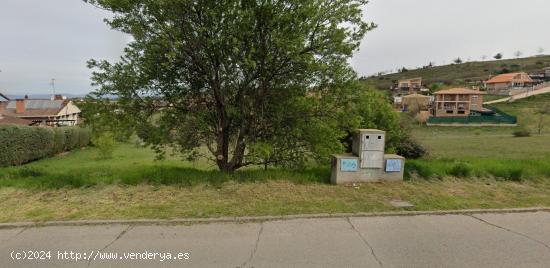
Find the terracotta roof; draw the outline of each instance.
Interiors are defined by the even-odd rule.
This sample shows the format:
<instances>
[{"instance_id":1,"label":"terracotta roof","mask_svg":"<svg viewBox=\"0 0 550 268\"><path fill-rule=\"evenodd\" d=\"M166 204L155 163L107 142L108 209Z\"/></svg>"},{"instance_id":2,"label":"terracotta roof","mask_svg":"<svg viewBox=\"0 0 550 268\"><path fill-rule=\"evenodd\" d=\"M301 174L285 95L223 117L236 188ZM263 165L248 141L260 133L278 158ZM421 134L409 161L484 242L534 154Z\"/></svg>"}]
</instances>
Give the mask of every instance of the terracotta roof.
<instances>
[{"instance_id":1,"label":"terracotta roof","mask_svg":"<svg viewBox=\"0 0 550 268\"><path fill-rule=\"evenodd\" d=\"M526 82L531 82L533 81L529 78L530 79L521 79L521 75L524 74L528 77L529 76L525 73L506 73L508 74L504 74L498 75L489 79L490 80L486 81L487 84L500 83L507 83L517 79L514 77L520 76L519 80Z\"/></svg>"},{"instance_id":2,"label":"terracotta roof","mask_svg":"<svg viewBox=\"0 0 550 268\"><path fill-rule=\"evenodd\" d=\"M459 94L484 95L488 93L484 92L465 88L453 88L451 89L438 91L433 94L439 95L442 94Z\"/></svg>"}]
</instances>

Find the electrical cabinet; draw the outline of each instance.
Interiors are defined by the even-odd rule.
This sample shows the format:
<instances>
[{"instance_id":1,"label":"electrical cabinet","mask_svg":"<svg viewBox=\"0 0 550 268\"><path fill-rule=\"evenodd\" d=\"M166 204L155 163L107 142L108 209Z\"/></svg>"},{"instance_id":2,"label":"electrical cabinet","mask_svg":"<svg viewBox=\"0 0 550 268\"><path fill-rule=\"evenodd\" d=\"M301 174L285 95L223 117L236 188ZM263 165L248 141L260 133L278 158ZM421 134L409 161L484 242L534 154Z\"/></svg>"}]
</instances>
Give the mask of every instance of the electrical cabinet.
<instances>
[{"instance_id":1,"label":"electrical cabinet","mask_svg":"<svg viewBox=\"0 0 550 268\"><path fill-rule=\"evenodd\" d=\"M361 168L384 168L384 158L385 142L386 134L384 131L372 129L363 129L358 131L354 138L353 154L360 156L361 164L360 163Z\"/></svg>"}]
</instances>

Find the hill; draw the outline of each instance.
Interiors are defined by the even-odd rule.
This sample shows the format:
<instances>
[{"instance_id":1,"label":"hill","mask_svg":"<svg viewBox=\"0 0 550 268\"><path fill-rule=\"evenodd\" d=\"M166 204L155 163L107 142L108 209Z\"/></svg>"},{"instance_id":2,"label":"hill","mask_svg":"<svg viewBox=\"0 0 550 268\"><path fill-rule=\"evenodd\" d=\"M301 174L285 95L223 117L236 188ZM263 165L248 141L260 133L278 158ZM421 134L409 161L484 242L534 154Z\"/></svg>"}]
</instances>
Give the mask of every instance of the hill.
<instances>
[{"instance_id":1,"label":"hill","mask_svg":"<svg viewBox=\"0 0 550 268\"><path fill-rule=\"evenodd\" d=\"M379 89L388 89L391 85L393 81L403 79L419 77L423 77L423 83L428 86L434 83L441 82L447 87L454 86L476 85L485 80L490 76L503 73L519 71L530 72L542 69L546 67L550 67L550 55L548 56L540 56L524 58L489 61L481 61L471 62L441 66L428 67L390 74L370 77L362 80L367 84Z\"/></svg>"},{"instance_id":2,"label":"hill","mask_svg":"<svg viewBox=\"0 0 550 268\"><path fill-rule=\"evenodd\" d=\"M542 132L544 134L550 134L550 114L544 115L543 122L540 122L540 114L537 113L549 105L550 105L550 93L536 96L533 96L510 103L500 103L494 106L505 112L513 115L518 117L518 120L520 127L524 128L534 133L538 133L539 123L543 125Z\"/></svg>"}]
</instances>

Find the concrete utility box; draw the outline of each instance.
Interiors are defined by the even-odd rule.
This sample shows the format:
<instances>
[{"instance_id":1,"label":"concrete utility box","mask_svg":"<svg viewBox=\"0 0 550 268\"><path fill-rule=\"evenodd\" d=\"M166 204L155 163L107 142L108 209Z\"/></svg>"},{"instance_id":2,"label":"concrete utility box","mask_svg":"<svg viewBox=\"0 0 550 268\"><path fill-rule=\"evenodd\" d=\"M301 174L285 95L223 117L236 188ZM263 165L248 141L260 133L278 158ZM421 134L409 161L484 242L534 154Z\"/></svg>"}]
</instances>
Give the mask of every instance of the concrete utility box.
<instances>
[{"instance_id":1,"label":"concrete utility box","mask_svg":"<svg viewBox=\"0 0 550 268\"><path fill-rule=\"evenodd\" d=\"M404 172L405 158L397 155L389 154L384 154L385 148L386 132L374 129L363 129L357 131L354 137L352 147L352 154L338 155L334 155L332 159L332 167L331 182L334 184L341 184L359 182L394 181L403 181Z\"/></svg>"},{"instance_id":2,"label":"concrete utility box","mask_svg":"<svg viewBox=\"0 0 550 268\"><path fill-rule=\"evenodd\" d=\"M384 131L372 129L366 129L362 130L359 130L354 137L354 154L360 157L361 162L360 167L363 168L383 168L384 163L383 160L384 156L385 138L386 134Z\"/></svg>"}]
</instances>

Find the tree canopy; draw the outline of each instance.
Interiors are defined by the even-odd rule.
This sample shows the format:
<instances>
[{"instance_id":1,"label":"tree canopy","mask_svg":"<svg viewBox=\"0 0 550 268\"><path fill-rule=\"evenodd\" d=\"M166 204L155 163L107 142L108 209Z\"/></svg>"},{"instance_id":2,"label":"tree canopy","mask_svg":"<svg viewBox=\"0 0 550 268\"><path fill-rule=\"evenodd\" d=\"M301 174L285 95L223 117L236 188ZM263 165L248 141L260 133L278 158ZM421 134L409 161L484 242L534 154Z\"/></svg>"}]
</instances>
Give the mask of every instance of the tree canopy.
<instances>
[{"instance_id":1,"label":"tree canopy","mask_svg":"<svg viewBox=\"0 0 550 268\"><path fill-rule=\"evenodd\" d=\"M176 0L85 0L98 7L114 12L115 16L106 22L113 28L133 36L120 61L113 63L105 61L89 60L89 67L94 69L93 80L98 89L90 96L96 104L109 105L103 112L117 113L118 118L124 117L124 126L130 126L147 143L158 149L169 146L190 157L202 156L211 158L222 171L231 171L249 165L297 165L310 158L322 158L342 149L341 138L346 135L345 125L358 121L347 118L346 109L356 87L356 74L350 67L348 61L364 36L375 24L363 22L361 8L368 2L364 0L229 0L207 1ZM107 96L116 96L116 103L99 101ZM209 155L202 155L201 146L208 147Z\"/></svg>"}]
</instances>

